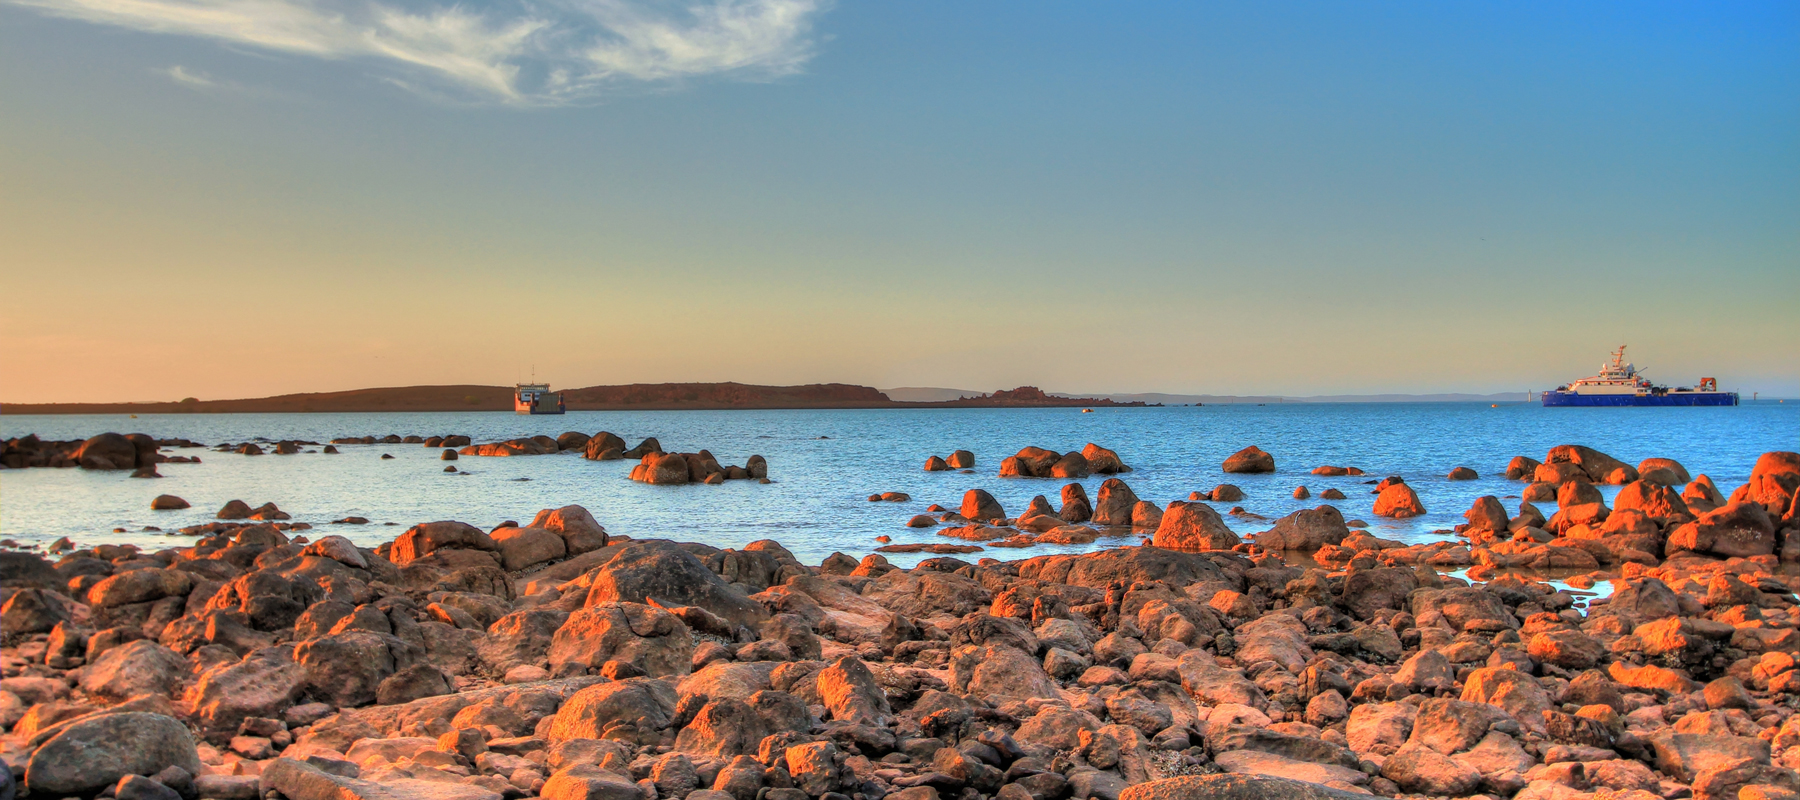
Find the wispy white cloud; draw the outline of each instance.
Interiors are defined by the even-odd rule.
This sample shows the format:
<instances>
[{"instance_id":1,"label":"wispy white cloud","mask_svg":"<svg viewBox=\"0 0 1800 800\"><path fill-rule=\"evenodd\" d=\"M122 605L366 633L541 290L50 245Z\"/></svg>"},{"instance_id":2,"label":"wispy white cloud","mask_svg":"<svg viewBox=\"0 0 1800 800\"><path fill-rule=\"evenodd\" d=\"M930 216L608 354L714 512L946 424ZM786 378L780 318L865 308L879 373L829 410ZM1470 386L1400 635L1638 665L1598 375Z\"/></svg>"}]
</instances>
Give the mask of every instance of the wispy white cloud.
<instances>
[{"instance_id":1,"label":"wispy white cloud","mask_svg":"<svg viewBox=\"0 0 1800 800\"><path fill-rule=\"evenodd\" d=\"M160 71L179 84L202 89L209 89L214 88L219 84L209 76L201 72L190 70L180 65L174 65L166 69Z\"/></svg>"},{"instance_id":2,"label":"wispy white cloud","mask_svg":"<svg viewBox=\"0 0 1800 800\"><path fill-rule=\"evenodd\" d=\"M52 15L152 32L203 37L245 46L332 60L366 59L398 72L390 81L425 92L522 105L572 103L625 83L662 82L716 75L763 81L799 71L813 54L812 23L831 0L505 0L478 11L463 5L433 5L427 0L405 8L389 0L1 0ZM168 73L173 80L197 87L213 78L175 66Z\"/></svg>"}]
</instances>

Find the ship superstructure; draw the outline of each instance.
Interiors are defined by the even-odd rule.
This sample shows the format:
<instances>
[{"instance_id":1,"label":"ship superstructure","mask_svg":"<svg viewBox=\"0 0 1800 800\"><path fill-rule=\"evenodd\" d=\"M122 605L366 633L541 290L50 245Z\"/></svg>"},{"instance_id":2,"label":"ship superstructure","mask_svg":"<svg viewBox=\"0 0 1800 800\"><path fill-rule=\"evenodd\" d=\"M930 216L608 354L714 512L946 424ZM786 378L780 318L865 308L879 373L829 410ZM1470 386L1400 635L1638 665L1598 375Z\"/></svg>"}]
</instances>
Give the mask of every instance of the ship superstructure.
<instances>
[{"instance_id":1,"label":"ship superstructure","mask_svg":"<svg viewBox=\"0 0 1800 800\"><path fill-rule=\"evenodd\" d=\"M1702 378L1697 386L1672 388L1651 383L1632 363L1625 361L1625 344L1612 352L1613 360L1602 364L1599 374L1541 393L1542 406L1734 406L1738 404L1738 393L1718 391L1716 378Z\"/></svg>"}]
</instances>

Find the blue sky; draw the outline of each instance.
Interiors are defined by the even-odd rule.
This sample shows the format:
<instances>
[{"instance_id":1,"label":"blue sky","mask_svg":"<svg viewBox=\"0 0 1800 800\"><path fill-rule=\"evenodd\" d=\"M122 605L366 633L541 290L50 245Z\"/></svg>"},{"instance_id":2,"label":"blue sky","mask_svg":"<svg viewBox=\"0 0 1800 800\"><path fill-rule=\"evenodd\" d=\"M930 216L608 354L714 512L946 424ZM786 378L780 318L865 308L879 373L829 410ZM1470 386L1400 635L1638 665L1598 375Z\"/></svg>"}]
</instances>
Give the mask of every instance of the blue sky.
<instances>
[{"instance_id":1,"label":"blue sky","mask_svg":"<svg viewBox=\"0 0 1800 800\"><path fill-rule=\"evenodd\" d=\"M1744 391L1800 395L1800 7L1793 4L826 4L794 0L668 3L568 0L545 4L260 0L0 0L0 290L36 301L0 318L4 401L223 397L417 383L511 383L533 367L559 385L680 380L1232 393L1506 391L1549 387L1587 373L1620 342L1661 381L1688 383L1705 374Z\"/></svg>"}]
</instances>

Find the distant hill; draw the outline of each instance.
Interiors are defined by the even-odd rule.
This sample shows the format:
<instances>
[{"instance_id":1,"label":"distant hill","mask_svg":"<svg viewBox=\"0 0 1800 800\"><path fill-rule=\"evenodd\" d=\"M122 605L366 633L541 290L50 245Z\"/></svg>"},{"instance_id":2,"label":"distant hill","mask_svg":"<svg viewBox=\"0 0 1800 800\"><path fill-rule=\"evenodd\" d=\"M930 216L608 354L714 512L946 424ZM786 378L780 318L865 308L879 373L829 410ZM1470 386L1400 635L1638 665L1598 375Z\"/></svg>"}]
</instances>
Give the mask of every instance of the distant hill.
<instances>
[{"instance_id":1,"label":"distant hill","mask_svg":"<svg viewBox=\"0 0 1800 800\"><path fill-rule=\"evenodd\" d=\"M928 401L899 402L871 387L842 384L815 384L796 386L765 386L730 383L678 383L599 386L561 390L567 410L664 410L940 407L1054 407L1134 405L1132 401L1050 395L1030 386L990 393L968 392ZM297 413L511 411L513 388L501 386L455 385L376 388L340 392L292 394L261 398L225 400L186 399L178 402L12 404L0 405L0 413L11 415L58 414Z\"/></svg>"}]
</instances>

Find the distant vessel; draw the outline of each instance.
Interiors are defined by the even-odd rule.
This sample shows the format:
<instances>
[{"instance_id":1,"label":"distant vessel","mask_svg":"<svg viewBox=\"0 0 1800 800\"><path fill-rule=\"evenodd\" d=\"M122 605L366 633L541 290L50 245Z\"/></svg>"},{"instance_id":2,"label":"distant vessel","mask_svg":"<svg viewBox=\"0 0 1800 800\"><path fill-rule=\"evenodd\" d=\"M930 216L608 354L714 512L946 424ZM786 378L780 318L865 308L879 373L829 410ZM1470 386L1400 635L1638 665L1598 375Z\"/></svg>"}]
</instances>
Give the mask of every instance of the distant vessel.
<instances>
[{"instance_id":1,"label":"distant vessel","mask_svg":"<svg viewBox=\"0 0 1800 800\"><path fill-rule=\"evenodd\" d=\"M548 384L517 384L515 391L515 410L516 414L539 415L559 415L565 412L563 399L560 393L551 393Z\"/></svg>"},{"instance_id":2,"label":"distant vessel","mask_svg":"<svg viewBox=\"0 0 1800 800\"><path fill-rule=\"evenodd\" d=\"M1716 378L1702 378L1697 386L1671 388L1654 384L1642 376L1633 364L1624 361L1625 346L1621 345L1613 354L1613 360L1602 365L1599 375L1578 380L1541 394L1542 406L1737 406L1739 398L1737 392L1718 392Z\"/></svg>"}]
</instances>

